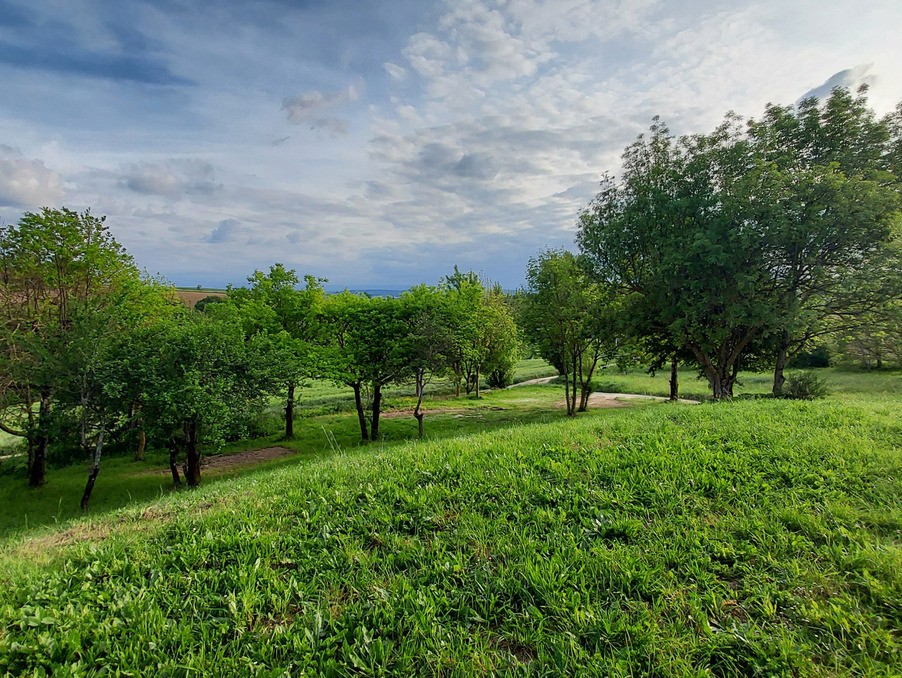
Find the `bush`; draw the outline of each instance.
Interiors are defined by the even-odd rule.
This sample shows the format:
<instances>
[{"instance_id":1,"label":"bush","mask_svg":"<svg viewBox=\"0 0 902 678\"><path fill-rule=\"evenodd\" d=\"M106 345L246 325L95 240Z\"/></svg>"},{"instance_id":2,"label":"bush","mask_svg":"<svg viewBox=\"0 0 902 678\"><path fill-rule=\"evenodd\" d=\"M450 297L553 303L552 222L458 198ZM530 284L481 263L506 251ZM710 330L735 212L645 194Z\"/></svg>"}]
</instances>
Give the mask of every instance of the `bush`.
<instances>
[{"instance_id":1,"label":"bush","mask_svg":"<svg viewBox=\"0 0 902 678\"><path fill-rule=\"evenodd\" d=\"M813 400L825 397L829 393L825 380L809 372L800 372L789 375L783 389L783 396L790 399Z\"/></svg>"},{"instance_id":2,"label":"bush","mask_svg":"<svg viewBox=\"0 0 902 678\"><path fill-rule=\"evenodd\" d=\"M487 379L487 382L490 388L498 389L510 386L513 382L514 370L512 366L508 368L497 369L490 372Z\"/></svg>"},{"instance_id":3,"label":"bush","mask_svg":"<svg viewBox=\"0 0 902 678\"><path fill-rule=\"evenodd\" d=\"M795 368L822 368L830 366L831 361L828 349L824 346L819 346L807 351L802 351L795 355L789 362L789 366Z\"/></svg>"}]
</instances>

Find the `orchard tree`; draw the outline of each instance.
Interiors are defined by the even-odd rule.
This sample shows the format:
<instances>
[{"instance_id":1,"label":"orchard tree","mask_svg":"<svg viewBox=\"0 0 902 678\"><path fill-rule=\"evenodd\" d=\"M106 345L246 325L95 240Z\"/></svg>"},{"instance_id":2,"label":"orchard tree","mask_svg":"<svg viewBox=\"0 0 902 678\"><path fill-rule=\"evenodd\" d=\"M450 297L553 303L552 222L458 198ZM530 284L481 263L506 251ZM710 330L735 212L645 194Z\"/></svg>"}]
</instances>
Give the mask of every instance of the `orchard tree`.
<instances>
[{"instance_id":1,"label":"orchard tree","mask_svg":"<svg viewBox=\"0 0 902 678\"><path fill-rule=\"evenodd\" d=\"M836 88L826 100L808 99L793 107L768 106L762 119L749 121L748 137L757 157L772 168L774 178L768 187L769 199L760 201L758 219L764 224L772 274L779 291L783 321L773 332L776 356L774 368L773 394L780 395L785 378L783 374L787 361L813 339L831 333L851 331L902 291L899 272L902 258L891 246L894 226L898 228L901 167L894 157L894 144L898 144L892 116L880 120L868 106L865 86L854 96L846 89Z\"/></svg>"},{"instance_id":2,"label":"orchard tree","mask_svg":"<svg viewBox=\"0 0 902 678\"><path fill-rule=\"evenodd\" d=\"M454 377L456 395L460 396L460 386L462 382L468 395L475 392L476 397L480 397L480 378L482 374L507 369L516 360L517 342L517 328L503 292L499 286L486 286L474 272L461 273L455 265L453 274L442 279L440 287L448 295L448 309L451 331L447 356L449 368Z\"/></svg>"},{"instance_id":3,"label":"orchard tree","mask_svg":"<svg viewBox=\"0 0 902 678\"><path fill-rule=\"evenodd\" d=\"M154 322L176 303L168 289L151 280L135 280L107 293L104 306L74 304L71 313L67 349L56 364L60 367L56 389L58 408L70 411L78 423L79 443L90 459L88 478L81 501L81 510L87 510L100 469L104 447L139 425L142 418L140 383L133 379L133 362L136 358L133 342L136 332Z\"/></svg>"},{"instance_id":4,"label":"orchard tree","mask_svg":"<svg viewBox=\"0 0 902 678\"><path fill-rule=\"evenodd\" d=\"M448 369L448 358L452 343L452 329L448 294L446 290L426 285L419 285L403 293L400 298L401 312L406 331L402 339L402 349L407 372L413 375L415 388L416 402L413 414L418 423L418 435L421 439L424 435L424 414L422 407L426 386L433 377L441 374Z\"/></svg>"},{"instance_id":5,"label":"orchard tree","mask_svg":"<svg viewBox=\"0 0 902 678\"><path fill-rule=\"evenodd\" d=\"M711 134L674 139L657 120L648 139L642 137L625 151L623 176L617 181L607 179L595 200L581 216L577 243L593 263L597 275L628 292L638 323L650 336L664 335L666 348L688 350L707 376L715 398L730 397L740 365L776 345L778 358L774 389L779 390L782 367L793 338L811 337L810 329L830 316L857 308L847 293L857 283L868 289L862 300L880 287L863 282L876 276L898 216L898 189L891 173L882 168L864 172L866 154L876 152L865 145L860 152L848 150L835 125L816 137L828 136L833 149L821 165L809 160L812 150L772 140L793 121L771 110L771 124L745 126L733 115ZM847 121L840 94L834 93L823 115ZM818 109L809 103L803 112L808 124ZM861 137L874 141L875 135L867 131ZM848 174L835 158L847 163Z\"/></svg>"},{"instance_id":6,"label":"orchard tree","mask_svg":"<svg viewBox=\"0 0 902 678\"><path fill-rule=\"evenodd\" d=\"M612 304L604 288L593 279L584 262L570 252L562 250L547 250L530 259L527 269L527 285L521 305L520 323L529 339L539 350L543 358L560 367L565 383L565 398L567 413L571 417L578 411L586 411L591 390L591 381L599 360L611 357L616 349L617 341Z\"/></svg>"},{"instance_id":7,"label":"orchard tree","mask_svg":"<svg viewBox=\"0 0 902 678\"><path fill-rule=\"evenodd\" d=\"M182 448L186 453L185 475L188 486L198 486L201 481L202 445L220 446L253 408L259 408L262 390L261 375L261 357L254 352L254 343L245 341L240 316L227 304L216 304L216 313L210 315L183 308L136 332L132 343L137 359L131 362L131 381L142 385L142 397L148 429L165 442L170 452L170 469L175 483L180 484L176 462Z\"/></svg>"},{"instance_id":8,"label":"orchard tree","mask_svg":"<svg viewBox=\"0 0 902 678\"><path fill-rule=\"evenodd\" d=\"M69 348L73 343L73 314L76 310L84 316L103 312L121 286L133 283L138 277L138 271L131 258L111 235L102 218L95 217L88 211L81 213L66 209L45 208L39 213L27 212L15 226L0 226L0 387L0 429L27 439L29 484L34 487L44 484L54 402ZM11 423L8 416L16 412L20 413Z\"/></svg>"},{"instance_id":9,"label":"orchard tree","mask_svg":"<svg viewBox=\"0 0 902 678\"><path fill-rule=\"evenodd\" d=\"M323 331L319 320L325 297L323 286L325 279L304 276L304 287L300 289L301 280L296 272L276 263L265 273L258 271L248 278L248 287L229 289L228 297L240 310L247 338L253 337L263 354L269 358L266 372L272 385L285 393L285 440L294 438L294 413L296 392L305 380L317 374L317 354Z\"/></svg>"},{"instance_id":10,"label":"orchard tree","mask_svg":"<svg viewBox=\"0 0 902 678\"><path fill-rule=\"evenodd\" d=\"M327 330L327 347L323 354L322 373L336 383L349 386L353 389L362 441L378 440L383 391L386 385L405 376L406 365L402 340L406 333L400 302L391 297L369 297L345 292L327 297L324 307L323 321ZM368 397L364 403L364 388Z\"/></svg>"}]
</instances>

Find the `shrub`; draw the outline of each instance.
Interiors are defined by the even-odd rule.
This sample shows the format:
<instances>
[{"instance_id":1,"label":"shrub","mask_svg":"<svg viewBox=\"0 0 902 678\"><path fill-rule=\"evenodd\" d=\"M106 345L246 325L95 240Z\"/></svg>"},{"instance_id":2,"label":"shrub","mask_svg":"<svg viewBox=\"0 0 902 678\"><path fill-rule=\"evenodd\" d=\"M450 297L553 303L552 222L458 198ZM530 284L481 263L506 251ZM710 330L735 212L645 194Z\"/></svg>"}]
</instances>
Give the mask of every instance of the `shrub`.
<instances>
[{"instance_id":1,"label":"shrub","mask_svg":"<svg viewBox=\"0 0 902 678\"><path fill-rule=\"evenodd\" d=\"M825 380L810 372L800 372L789 375L783 389L783 393L784 397L792 399L811 400L822 398L826 396L829 392Z\"/></svg>"},{"instance_id":2,"label":"shrub","mask_svg":"<svg viewBox=\"0 0 902 678\"><path fill-rule=\"evenodd\" d=\"M830 366L831 361L828 349L824 346L819 346L807 351L802 351L795 355L789 362L789 366L795 368L821 368Z\"/></svg>"},{"instance_id":3,"label":"shrub","mask_svg":"<svg viewBox=\"0 0 902 678\"><path fill-rule=\"evenodd\" d=\"M497 389L504 388L511 385L513 382L514 369L510 367L493 370L489 374L487 380L489 387Z\"/></svg>"}]
</instances>

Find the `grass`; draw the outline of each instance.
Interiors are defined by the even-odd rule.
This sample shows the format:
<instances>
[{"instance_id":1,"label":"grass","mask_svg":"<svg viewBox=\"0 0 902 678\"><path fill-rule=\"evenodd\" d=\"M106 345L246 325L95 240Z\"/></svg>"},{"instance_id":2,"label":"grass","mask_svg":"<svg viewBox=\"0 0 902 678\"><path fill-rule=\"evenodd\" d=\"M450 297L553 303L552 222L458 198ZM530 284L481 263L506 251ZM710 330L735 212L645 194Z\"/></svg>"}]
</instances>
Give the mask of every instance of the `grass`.
<instances>
[{"instance_id":1,"label":"grass","mask_svg":"<svg viewBox=\"0 0 902 678\"><path fill-rule=\"evenodd\" d=\"M80 516L79 504L88 470L80 465L49 469L45 486L37 489L26 488L24 479L23 458L0 461L0 540L43 526L63 525ZM426 433L428 439L444 439L484 430L558 418L560 414L554 406L561 396L557 387L525 387L488 393L480 400L465 398L430 399L426 403ZM101 472L91 500L91 514L96 516L138 501L145 501L175 492L168 471L168 453L158 450L149 450L143 462L134 462L130 456L110 456L103 460ZM333 455L336 449L348 450L360 446L356 417L350 413L352 405L337 412L321 415L314 410L303 411L295 426L296 439L283 442L278 434L234 443L220 451L225 454L276 445L286 446L296 451L296 455L268 462L266 466L279 466ZM413 409L413 398L399 390L390 392L381 424L383 445L393 446L417 437L417 424L413 417L393 409ZM217 482L248 472L248 466L204 472L205 482ZM301 398L309 403L313 398Z\"/></svg>"},{"instance_id":2,"label":"grass","mask_svg":"<svg viewBox=\"0 0 902 678\"><path fill-rule=\"evenodd\" d=\"M760 400L692 407L664 404L628 410L606 410L574 421L528 424L459 438L356 450L219 483L124 512L76 533L106 537L61 548L39 538L10 546L0 601L0 668L15 674L61 668L77 673L112 667L122 671L182 674L463 675L490 673L613 675L753 675L898 675L902 610L902 481L902 432L891 401L869 406L837 400L813 403ZM53 560L31 565L35 552Z\"/></svg>"},{"instance_id":3,"label":"grass","mask_svg":"<svg viewBox=\"0 0 902 678\"><path fill-rule=\"evenodd\" d=\"M412 417L386 418L386 442L357 447L352 416L331 413L301 419L303 453L252 471L238 469L195 490L139 498L117 511L111 506L59 528L31 529L5 541L0 563L0 673L91 673L105 669L137 674L274 675L899 675L902 644L902 426L899 420L900 375L824 371L834 395L817 403L750 399L688 407L666 403L596 411L568 421L553 407L563 397L556 386L528 386L490 393L482 400L433 401L426 442L407 441L416 429ZM650 383L644 374L615 375L629 388ZM96 489L117 477L116 460L108 461ZM409 403L399 394L389 405L403 409ZM49 482L64 484L63 470Z\"/></svg>"},{"instance_id":4,"label":"grass","mask_svg":"<svg viewBox=\"0 0 902 678\"><path fill-rule=\"evenodd\" d=\"M830 392L843 395L856 394L877 394L902 395L902 371L865 371L836 368L813 369L818 376L824 379ZM613 367L597 371L593 381L595 390L600 391L665 396L669 396L669 368L659 371L653 376L640 369L633 369L622 372ZM759 373L743 372L740 376L734 391L736 396L763 395L772 393L773 373ZM698 371L690 369L679 369L680 396L686 398L705 399L710 397L707 381L699 378ZM787 375L803 370L789 369Z\"/></svg>"}]
</instances>

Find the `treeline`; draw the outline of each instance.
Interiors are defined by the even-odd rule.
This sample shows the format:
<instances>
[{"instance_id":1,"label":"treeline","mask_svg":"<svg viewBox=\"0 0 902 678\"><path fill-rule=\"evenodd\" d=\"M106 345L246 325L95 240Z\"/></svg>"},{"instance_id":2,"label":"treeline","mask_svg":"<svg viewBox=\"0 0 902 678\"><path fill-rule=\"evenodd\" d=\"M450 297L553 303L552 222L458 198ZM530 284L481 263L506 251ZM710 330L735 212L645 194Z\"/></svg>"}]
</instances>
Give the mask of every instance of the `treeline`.
<instances>
[{"instance_id":1,"label":"treeline","mask_svg":"<svg viewBox=\"0 0 902 678\"><path fill-rule=\"evenodd\" d=\"M101 218L65 209L48 209L25 215L17 225L0 227L0 300L3 314L0 341L0 429L26 440L29 485L43 485L51 445L89 455L90 468L81 507L88 505L105 447L130 442L140 458L149 439L157 447L168 447L173 482L181 485L180 460L188 486L201 483L201 450L244 435L249 422L277 395L284 401L286 439L293 437L295 399L304 383L312 379L328 380L353 390L362 441L378 439L383 388L392 383L414 382L417 398L414 412L421 437L424 431L423 399L428 381L438 375L449 377L458 392L478 395L482 380L499 387L507 383L517 358L517 330L507 298L498 286L485 284L473 273L455 271L435 286L419 285L396 298L324 293L323 279L303 278L279 264L251 276L246 287L230 288L225 298L208 300L199 311L182 304L171 287L142 275L133 260L113 238Z\"/></svg>"}]
</instances>

